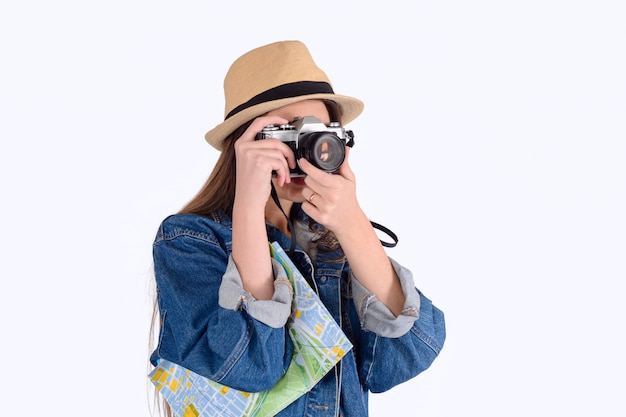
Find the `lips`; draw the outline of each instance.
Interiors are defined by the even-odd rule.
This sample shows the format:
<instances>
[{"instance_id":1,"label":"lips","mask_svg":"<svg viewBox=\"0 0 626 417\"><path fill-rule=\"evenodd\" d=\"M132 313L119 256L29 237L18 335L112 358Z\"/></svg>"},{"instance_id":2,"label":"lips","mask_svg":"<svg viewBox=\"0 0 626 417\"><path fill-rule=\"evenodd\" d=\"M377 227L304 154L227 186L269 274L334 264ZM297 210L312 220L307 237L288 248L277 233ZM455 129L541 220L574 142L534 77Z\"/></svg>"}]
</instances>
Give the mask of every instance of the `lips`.
<instances>
[{"instance_id":1,"label":"lips","mask_svg":"<svg viewBox=\"0 0 626 417\"><path fill-rule=\"evenodd\" d=\"M305 177L294 177L292 178L291 179L291 183L298 185L305 185L304 178Z\"/></svg>"}]
</instances>

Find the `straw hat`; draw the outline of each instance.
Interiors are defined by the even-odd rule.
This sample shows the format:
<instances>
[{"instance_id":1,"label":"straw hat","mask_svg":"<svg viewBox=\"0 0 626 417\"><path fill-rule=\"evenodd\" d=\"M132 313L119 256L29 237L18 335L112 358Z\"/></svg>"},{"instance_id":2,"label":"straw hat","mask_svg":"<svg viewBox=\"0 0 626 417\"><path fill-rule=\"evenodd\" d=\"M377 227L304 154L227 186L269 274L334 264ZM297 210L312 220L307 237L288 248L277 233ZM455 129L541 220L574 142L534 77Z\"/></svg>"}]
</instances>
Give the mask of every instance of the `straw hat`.
<instances>
[{"instance_id":1,"label":"straw hat","mask_svg":"<svg viewBox=\"0 0 626 417\"><path fill-rule=\"evenodd\" d=\"M224 81L225 105L225 114L224 121L205 134L205 140L214 147L221 151L224 138L246 122L277 108L306 99L324 99L334 101L339 106L340 122L344 125L355 119L363 110L364 104L359 100L351 97L335 94L330 81L327 76L315 63L306 46L300 41L282 41L260 47L248 52L236 60L229 69Z\"/></svg>"}]
</instances>

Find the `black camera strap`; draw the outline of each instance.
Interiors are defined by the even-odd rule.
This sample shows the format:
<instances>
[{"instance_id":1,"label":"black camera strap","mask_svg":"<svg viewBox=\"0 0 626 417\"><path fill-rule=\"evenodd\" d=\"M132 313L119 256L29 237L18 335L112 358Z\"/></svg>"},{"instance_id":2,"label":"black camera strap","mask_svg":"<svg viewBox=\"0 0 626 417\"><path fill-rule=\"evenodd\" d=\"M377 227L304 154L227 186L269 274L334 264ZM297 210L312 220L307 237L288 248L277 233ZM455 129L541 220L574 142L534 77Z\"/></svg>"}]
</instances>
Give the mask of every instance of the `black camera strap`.
<instances>
[{"instance_id":1,"label":"black camera strap","mask_svg":"<svg viewBox=\"0 0 626 417\"><path fill-rule=\"evenodd\" d=\"M281 205L273 182L271 182L271 196L273 200L285 217L287 221L289 231L291 235L291 244L288 254L291 258L295 250L296 244L296 239L295 232L291 218L291 217L286 214Z\"/></svg>"},{"instance_id":2,"label":"black camera strap","mask_svg":"<svg viewBox=\"0 0 626 417\"><path fill-rule=\"evenodd\" d=\"M274 185L272 181L271 186L271 196L273 200L285 217L287 221L289 231L291 235L291 245L288 254L291 256L295 250L296 244L296 238L292 220L290 216L286 214L281 205ZM398 238L396 234L388 228L370 220L371 225L376 229L383 232L393 239L393 243L386 242L379 239L381 244L385 247L392 248L396 246L398 242Z\"/></svg>"},{"instance_id":3,"label":"black camera strap","mask_svg":"<svg viewBox=\"0 0 626 417\"><path fill-rule=\"evenodd\" d=\"M396 234L386 227L372 221L370 221L370 222L374 228L379 230L383 232L393 239L393 243L386 242L382 240L380 240L382 246L392 248L396 246L398 242L398 238Z\"/></svg>"}]
</instances>

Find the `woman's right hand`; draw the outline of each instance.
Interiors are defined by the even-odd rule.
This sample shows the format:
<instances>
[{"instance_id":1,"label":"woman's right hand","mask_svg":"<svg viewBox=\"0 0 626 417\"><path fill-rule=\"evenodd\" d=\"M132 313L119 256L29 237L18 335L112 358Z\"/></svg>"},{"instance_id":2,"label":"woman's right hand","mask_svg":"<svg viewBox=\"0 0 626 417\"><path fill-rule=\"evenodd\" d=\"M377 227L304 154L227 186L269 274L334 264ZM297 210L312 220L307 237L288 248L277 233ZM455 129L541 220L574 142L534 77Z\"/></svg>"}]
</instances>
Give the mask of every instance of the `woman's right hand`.
<instances>
[{"instance_id":1,"label":"woman's right hand","mask_svg":"<svg viewBox=\"0 0 626 417\"><path fill-rule=\"evenodd\" d=\"M265 223L265 208L271 192L272 175L275 171L277 185L281 186L290 181L289 167L295 167L295 158L289 146L276 139L255 140L256 135L266 126L272 124L284 124L289 121L276 116L263 116L254 120L241 137L235 142L236 170L236 182L233 212L232 256L241 278L244 289L258 299L266 300L271 299L274 292L274 283L272 266L268 246L268 240Z\"/></svg>"},{"instance_id":2,"label":"woman's right hand","mask_svg":"<svg viewBox=\"0 0 626 417\"><path fill-rule=\"evenodd\" d=\"M290 181L290 168L295 168L296 164L295 157L289 146L276 139L255 140L256 135L265 127L271 124L279 125L289 123L286 119L275 116L261 116L253 121L249 127L235 143L236 165L236 183L235 200L239 203L245 202L245 206L249 206L264 208L271 191L271 177L275 173L277 186L281 186Z\"/></svg>"}]
</instances>

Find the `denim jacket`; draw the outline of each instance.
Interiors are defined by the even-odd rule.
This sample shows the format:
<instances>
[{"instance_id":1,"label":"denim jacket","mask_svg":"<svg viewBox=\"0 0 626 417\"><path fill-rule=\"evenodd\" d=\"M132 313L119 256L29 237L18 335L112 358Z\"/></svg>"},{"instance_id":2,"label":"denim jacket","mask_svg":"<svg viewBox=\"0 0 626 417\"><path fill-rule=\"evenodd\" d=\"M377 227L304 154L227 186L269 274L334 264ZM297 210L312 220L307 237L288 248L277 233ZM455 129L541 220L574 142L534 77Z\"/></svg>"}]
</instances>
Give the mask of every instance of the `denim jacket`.
<instances>
[{"instance_id":1,"label":"denim jacket","mask_svg":"<svg viewBox=\"0 0 626 417\"><path fill-rule=\"evenodd\" d=\"M280 285L285 275L281 266L274 264L275 292L272 300L256 300L244 290L232 256L232 220L222 212L208 217L186 214L169 216L160 226L153 247L153 252L158 301L162 322L158 346L150 358L154 365L159 358L167 359L221 384L248 392L256 392L270 389L285 372L292 357L293 347L285 327L291 308L291 293L288 285ZM411 273L392 259L392 264L401 282L406 299L403 313L396 317L355 279L340 249L334 252L313 251L314 260L298 245L292 259L354 346L333 370L326 375L313 389L280 412L277 416L327 416L362 417L368 415L368 392L383 392L412 378L429 367L442 348L445 338L444 315L414 285ZM276 241L285 249L290 247L291 240L276 227L267 224L268 241ZM307 242L308 219L301 210L297 217L297 224L307 224L295 233L297 242Z\"/></svg>"}]
</instances>

